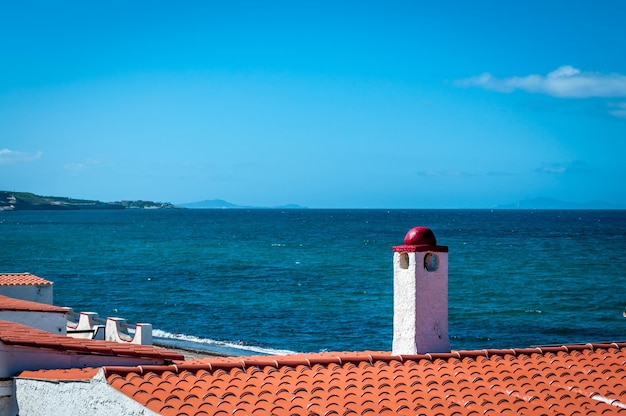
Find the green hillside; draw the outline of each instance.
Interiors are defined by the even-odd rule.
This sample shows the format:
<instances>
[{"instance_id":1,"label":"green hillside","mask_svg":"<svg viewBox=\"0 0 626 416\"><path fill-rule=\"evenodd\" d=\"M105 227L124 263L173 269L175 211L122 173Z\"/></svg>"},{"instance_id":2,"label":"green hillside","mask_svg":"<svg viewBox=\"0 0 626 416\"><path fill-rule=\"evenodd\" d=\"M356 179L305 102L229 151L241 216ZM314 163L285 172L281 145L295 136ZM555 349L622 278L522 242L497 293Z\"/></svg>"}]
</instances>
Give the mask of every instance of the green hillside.
<instances>
[{"instance_id":1,"label":"green hillside","mask_svg":"<svg viewBox=\"0 0 626 416\"><path fill-rule=\"evenodd\" d=\"M16 192L0 191L0 210L10 211L13 210L81 210L92 209L124 209L124 206L118 203L107 203L99 201L49 196L40 196L32 193L24 192Z\"/></svg>"},{"instance_id":2,"label":"green hillside","mask_svg":"<svg viewBox=\"0 0 626 416\"><path fill-rule=\"evenodd\" d=\"M76 199L72 198L51 196L42 196L26 192L18 192L0 191L0 211L33 210L110 210L133 209L151 209L178 208L172 204L142 200L110 202L103 202L95 200Z\"/></svg>"}]
</instances>

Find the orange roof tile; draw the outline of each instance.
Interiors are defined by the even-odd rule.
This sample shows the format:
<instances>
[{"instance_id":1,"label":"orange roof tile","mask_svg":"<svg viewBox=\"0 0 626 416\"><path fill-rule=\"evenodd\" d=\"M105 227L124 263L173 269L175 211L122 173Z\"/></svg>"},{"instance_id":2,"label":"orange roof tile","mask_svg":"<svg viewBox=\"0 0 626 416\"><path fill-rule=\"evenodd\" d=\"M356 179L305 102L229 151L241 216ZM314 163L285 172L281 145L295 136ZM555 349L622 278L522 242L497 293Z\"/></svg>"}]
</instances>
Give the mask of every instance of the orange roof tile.
<instances>
[{"instance_id":1,"label":"orange roof tile","mask_svg":"<svg viewBox=\"0 0 626 416\"><path fill-rule=\"evenodd\" d=\"M165 360L183 360L184 356L175 352L155 347L135 344L125 344L107 341L75 338L51 333L13 322L0 320L0 341L7 345L27 347L42 348L76 353L144 358L153 358Z\"/></svg>"},{"instance_id":2,"label":"orange roof tile","mask_svg":"<svg viewBox=\"0 0 626 416\"><path fill-rule=\"evenodd\" d=\"M194 360L167 366L105 367L104 371L109 384L153 411L166 415L192 414L239 415L297 414L306 415L495 415L557 415L626 414L626 343L502 350L463 351L444 354L397 356L379 352L306 354L275 357L231 357Z\"/></svg>"},{"instance_id":3,"label":"orange roof tile","mask_svg":"<svg viewBox=\"0 0 626 416\"><path fill-rule=\"evenodd\" d=\"M13 285L51 285L54 283L29 273L0 273L0 286Z\"/></svg>"},{"instance_id":4,"label":"orange roof tile","mask_svg":"<svg viewBox=\"0 0 626 416\"><path fill-rule=\"evenodd\" d=\"M42 312L67 313L67 309L60 307L42 303L13 298L8 296L0 295L0 310L9 311L19 311Z\"/></svg>"},{"instance_id":5,"label":"orange roof tile","mask_svg":"<svg viewBox=\"0 0 626 416\"><path fill-rule=\"evenodd\" d=\"M46 370L22 371L19 375L20 378L47 380L87 380L93 378L99 370L99 368L88 367L88 368L58 369Z\"/></svg>"}]
</instances>

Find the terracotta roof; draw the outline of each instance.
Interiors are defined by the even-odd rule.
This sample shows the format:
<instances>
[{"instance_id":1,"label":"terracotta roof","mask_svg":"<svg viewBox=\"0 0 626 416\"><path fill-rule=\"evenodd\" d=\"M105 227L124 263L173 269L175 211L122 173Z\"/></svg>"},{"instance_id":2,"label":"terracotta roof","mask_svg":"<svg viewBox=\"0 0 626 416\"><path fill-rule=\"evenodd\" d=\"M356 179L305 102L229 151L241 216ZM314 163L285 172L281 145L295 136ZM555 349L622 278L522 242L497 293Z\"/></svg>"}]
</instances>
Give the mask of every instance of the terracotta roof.
<instances>
[{"instance_id":1,"label":"terracotta roof","mask_svg":"<svg viewBox=\"0 0 626 416\"><path fill-rule=\"evenodd\" d=\"M57 369L47 370L22 371L18 377L28 379L51 380L87 380L93 378L98 372L100 368L89 367L87 368Z\"/></svg>"},{"instance_id":2,"label":"terracotta roof","mask_svg":"<svg viewBox=\"0 0 626 416\"><path fill-rule=\"evenodd\" d=\"M13 285L51 285L54 283L29 273L0 273L0 286Z\"/></svg>"},{"instance_id":3,"label":"terracotta roof","mask_svg":"<svg viewBox=\"0 0 626 416\"><path fill-rule=\"evenodd\" d=\"M153 358L165 360L183 360L184 356L175 352L154 347L135 344L125 344L107 341L75 338L51 333L12 322L0 320L0 341L6 345L49 349L68 352L87 354L144 358Z\"/></svg>"},{"instance_id":4,"label":"terracotta roof","mask_svg":"<svg viewBox=\"0 0 626 416\"><path fill-rule=\"evenodd\" d=\"M63 313L67 313L69 311L66 308L35 302L19 299L14 298L2 295L0 295L0 310L7 311L20 311L43 312Z\"/></svg>"},{"instance_id":5,"label":"terracotta roof","mask_svg":"<svg viewBox=\"0 0 626 416\"><path fill-rule=\"evenodd\" d=\"M273 357L219 358L196 360L170 366L104 367L109 384L150 409L164 415L379 415L383 414L410 415L605 415L626 414L626 343L501 350L484 350L408 356L393 356L388 353L328 353Z\"/></svg>"}]
</instances>

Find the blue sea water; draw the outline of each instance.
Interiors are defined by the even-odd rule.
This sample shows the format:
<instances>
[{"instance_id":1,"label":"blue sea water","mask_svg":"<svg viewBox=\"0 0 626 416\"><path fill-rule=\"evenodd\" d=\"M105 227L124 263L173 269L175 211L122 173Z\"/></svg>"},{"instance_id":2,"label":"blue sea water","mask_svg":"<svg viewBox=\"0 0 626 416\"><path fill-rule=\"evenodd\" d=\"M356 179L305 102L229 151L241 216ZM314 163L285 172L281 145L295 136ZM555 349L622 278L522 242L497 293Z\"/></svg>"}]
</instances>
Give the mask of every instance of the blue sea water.
<instances>
[{"instance_id":1,"label":"blue sea water","mask_svg":"<svg viewBox=\"0 0 626 416\"><path fill-rule=\"evenodd\" d=\"M432 228L439 244L449 246L449 324L452 349L508 348L536 345L626 340L626 320L622 314L626 306L626 210L575 210L199 210L171 210L75 211L34 211L0 212L0 272L29 272L54 282L54 304L108 316L121 316L132 322L150 322L160 337L206 345L210 349L227 351L234 346L251 353L375 350L391 350L393 301L392 246L403 244L404 233L418 224Z\"/></svg>"}]
</instances>

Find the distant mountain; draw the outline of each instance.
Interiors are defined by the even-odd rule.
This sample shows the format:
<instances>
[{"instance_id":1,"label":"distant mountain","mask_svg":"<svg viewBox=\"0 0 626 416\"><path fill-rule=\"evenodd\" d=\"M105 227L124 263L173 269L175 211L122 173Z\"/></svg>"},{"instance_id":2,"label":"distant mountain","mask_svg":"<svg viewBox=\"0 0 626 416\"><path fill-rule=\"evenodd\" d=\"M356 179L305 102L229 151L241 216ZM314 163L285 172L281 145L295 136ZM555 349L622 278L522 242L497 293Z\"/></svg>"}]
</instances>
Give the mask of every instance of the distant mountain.
<instances>
[{"instance_id":1,"label":"distant mountain","mask_svg":"<svg viewBox=\"0 0 626 416\"><path fill-rule=\"evenodd\" d=\"M205 200L196 202L179 204L178 205L185 208L196 209L216 209L239 208L249 208L247 207L238 205L219 199L214 199L212 200Z\"/></svg>"},{"instance_id":2,"label":"distant mountain","mask_svg":"<svg viewBox=\"0 0 626 416\"><path fill-rule=\"evenodd\" d=\"M499 205L494 208L501 209L622 209L625 207L622 207L602 201L593 201L585 203L579 203L569 202L551 198L538 197L540 198L526 199L515 203L503 205Z\"/></svg>"},{"instance_id":3,"label":"distant mountain","mask_svg":"<svg viewBox=\"0 0 626 416\"><path fill-rule=\"evenodd\" d=\"M206 200L195 202L178 204L178 206L185 208L194 209L262 209L266 208L275 209L303 209L307 208L294 204L290 204L286 205L269 207L249 206L240 205L234 204L224 200L218 199L213 199L211 200Z\"/></svg>"}]
</instances>

